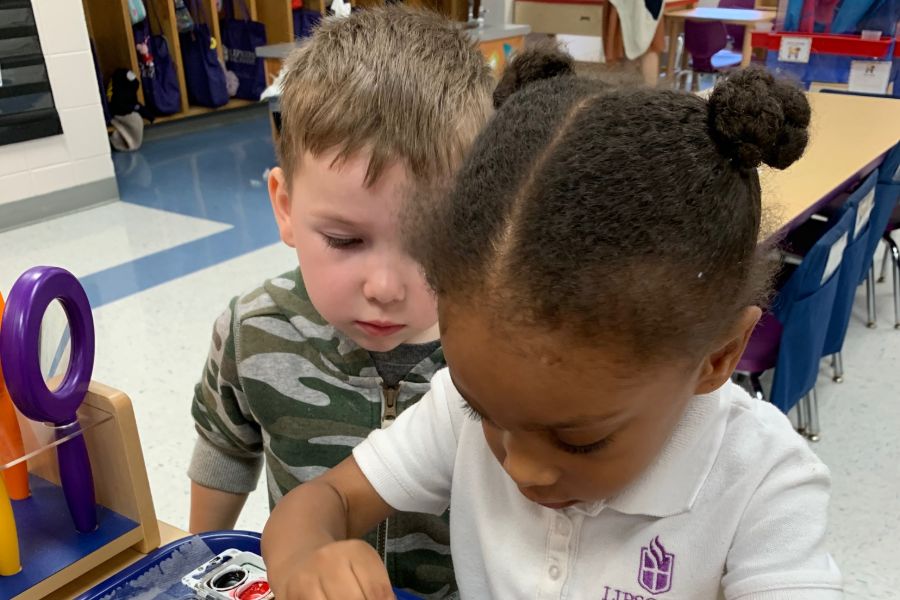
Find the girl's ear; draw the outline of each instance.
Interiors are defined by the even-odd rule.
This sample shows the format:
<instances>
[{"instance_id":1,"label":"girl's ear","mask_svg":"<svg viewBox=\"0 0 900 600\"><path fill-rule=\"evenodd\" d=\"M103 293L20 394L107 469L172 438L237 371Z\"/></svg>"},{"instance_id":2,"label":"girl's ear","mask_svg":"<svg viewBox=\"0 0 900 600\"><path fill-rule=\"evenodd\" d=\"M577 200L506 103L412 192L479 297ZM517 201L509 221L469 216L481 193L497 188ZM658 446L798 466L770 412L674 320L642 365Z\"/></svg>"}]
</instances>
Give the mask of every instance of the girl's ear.
<instances>
[{"instance_id":1,"label":"girl's ear","mask_svg":"<svg viewBox=\"0 0 900 600\"><path fill-rule=\"evenodd\" d=\"M695 394L704 394L712 392L722 386L732 375L746 347L750 337L762 314L761 308L754 306L749 306L742 311L728 335L719 347L705 357L702 362L699 376L695 390Z\"/></svg>"},{"instance_id":2,"label":"girl's ear","mask_svg":"<svg viewBox=\"0 0 900 600\"><path fill-rule=\"evenodd\" d=\"M269 195L274 215L281 239L288 246L295 247L292 217L292 202L287 183L285 172L279 167L275 167L269 172L268 185Z\"/></svg>"}]
</instances>

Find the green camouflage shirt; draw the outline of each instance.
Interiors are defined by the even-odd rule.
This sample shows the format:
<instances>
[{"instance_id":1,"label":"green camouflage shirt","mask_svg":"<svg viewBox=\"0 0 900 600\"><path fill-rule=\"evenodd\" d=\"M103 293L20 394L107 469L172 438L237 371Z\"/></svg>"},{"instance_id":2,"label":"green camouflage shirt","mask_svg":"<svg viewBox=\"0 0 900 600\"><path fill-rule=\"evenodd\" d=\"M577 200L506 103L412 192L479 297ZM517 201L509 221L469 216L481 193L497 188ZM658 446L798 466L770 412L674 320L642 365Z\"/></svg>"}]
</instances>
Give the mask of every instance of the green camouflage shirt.
<instances>
[{"instance_id":1,"label":"green camouflage shirt","mask_svg":"<svg viewBox=\"0 0 900 600\"><path fill-rule=\"evenodd\" d=\"M196 386L192 409L199 437L189 471L191 479L202 486L237 493L247 493L254 490L264 461L271 507L292 488L333 467L350 455L352 448L383 422L419 400L428 389L431 376L445 364L441 348L417 365L395 388L384 388L369 353L326 322L313 307L297 269L265 282L262 287L234 299L215 324L212 343L202 379ZM450 555L448 518L406 513L393 516L367 538L382 554L394 585L429 598L444 598L456 591Z\"/></svg>"}]
</instances>

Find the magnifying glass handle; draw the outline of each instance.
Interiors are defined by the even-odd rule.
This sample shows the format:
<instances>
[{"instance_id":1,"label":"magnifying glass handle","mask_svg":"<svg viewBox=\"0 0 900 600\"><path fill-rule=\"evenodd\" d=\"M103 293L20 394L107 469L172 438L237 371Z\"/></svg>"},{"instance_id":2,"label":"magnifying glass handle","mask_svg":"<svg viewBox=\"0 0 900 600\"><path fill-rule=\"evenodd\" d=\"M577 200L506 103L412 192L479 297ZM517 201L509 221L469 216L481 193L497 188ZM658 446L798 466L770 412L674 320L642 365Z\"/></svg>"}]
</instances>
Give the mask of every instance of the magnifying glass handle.
<instances>
[{"instance_id":1,"label":"magnifying glass handle","mask_svg":"<svg viewBox=\"0 0 900 600\"><path fill-rule=\"evenodd\" d=\"M97 515L94 491L94 485L86 445L83 436L78 436L58 446L57 452L61 484L71 516L78 531L82 533L89 533L97 528Z\"/></svg>"}]
</instances>

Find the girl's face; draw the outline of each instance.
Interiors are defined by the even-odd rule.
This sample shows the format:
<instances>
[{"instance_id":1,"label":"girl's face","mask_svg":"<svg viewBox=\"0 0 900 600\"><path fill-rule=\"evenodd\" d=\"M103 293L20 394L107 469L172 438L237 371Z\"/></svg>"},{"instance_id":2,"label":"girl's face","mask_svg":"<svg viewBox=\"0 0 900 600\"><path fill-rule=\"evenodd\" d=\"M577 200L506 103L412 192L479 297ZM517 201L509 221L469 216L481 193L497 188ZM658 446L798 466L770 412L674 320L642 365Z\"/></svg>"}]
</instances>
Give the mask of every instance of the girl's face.
<instances>
[{"instance_id":1,"label":"girl's face","mask_svg":"<svg viewBox=\"0 0 900 600\"><path fill-rule=\"evenodd\" d=\"M744 345L742 335L720 353L711 355L693 367L682 362L652 365L626 361L627 357L605 350L568 347L552 334L519 330L520 336L496 336L487 319L471 311L453 310L441 305L442 344L454 384L472 410L473 418L480 418L487 443L501 465L527 499L556 510L580 502L590 502L613 497L636 479L653 461L667 441L693 395L717 389L732 372L731 355L739 357Z\"/></svg>"}]
</instances>

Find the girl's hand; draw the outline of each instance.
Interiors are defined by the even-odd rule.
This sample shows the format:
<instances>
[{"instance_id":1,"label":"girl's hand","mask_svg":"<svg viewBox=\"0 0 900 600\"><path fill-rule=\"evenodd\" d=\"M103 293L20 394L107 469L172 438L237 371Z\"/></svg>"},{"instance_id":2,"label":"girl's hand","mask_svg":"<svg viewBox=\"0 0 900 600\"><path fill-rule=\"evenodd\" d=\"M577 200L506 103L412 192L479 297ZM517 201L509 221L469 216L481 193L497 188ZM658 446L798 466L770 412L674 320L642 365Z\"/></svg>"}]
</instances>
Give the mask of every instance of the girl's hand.
<instances>
[{"instance_id":1,"label":"girl's hand","mask_svg":"<svg viewBox=\"0 0 900 600\"><path fill-rule=\"evenodd\" d=\"M275 597L279 600L394 600L394 596L386 569L377 552L366 542L354 539L327 544L315 551L304 561L295 567L282 567L280 576L272 583Z\"/></svg>"}]
</instances>

